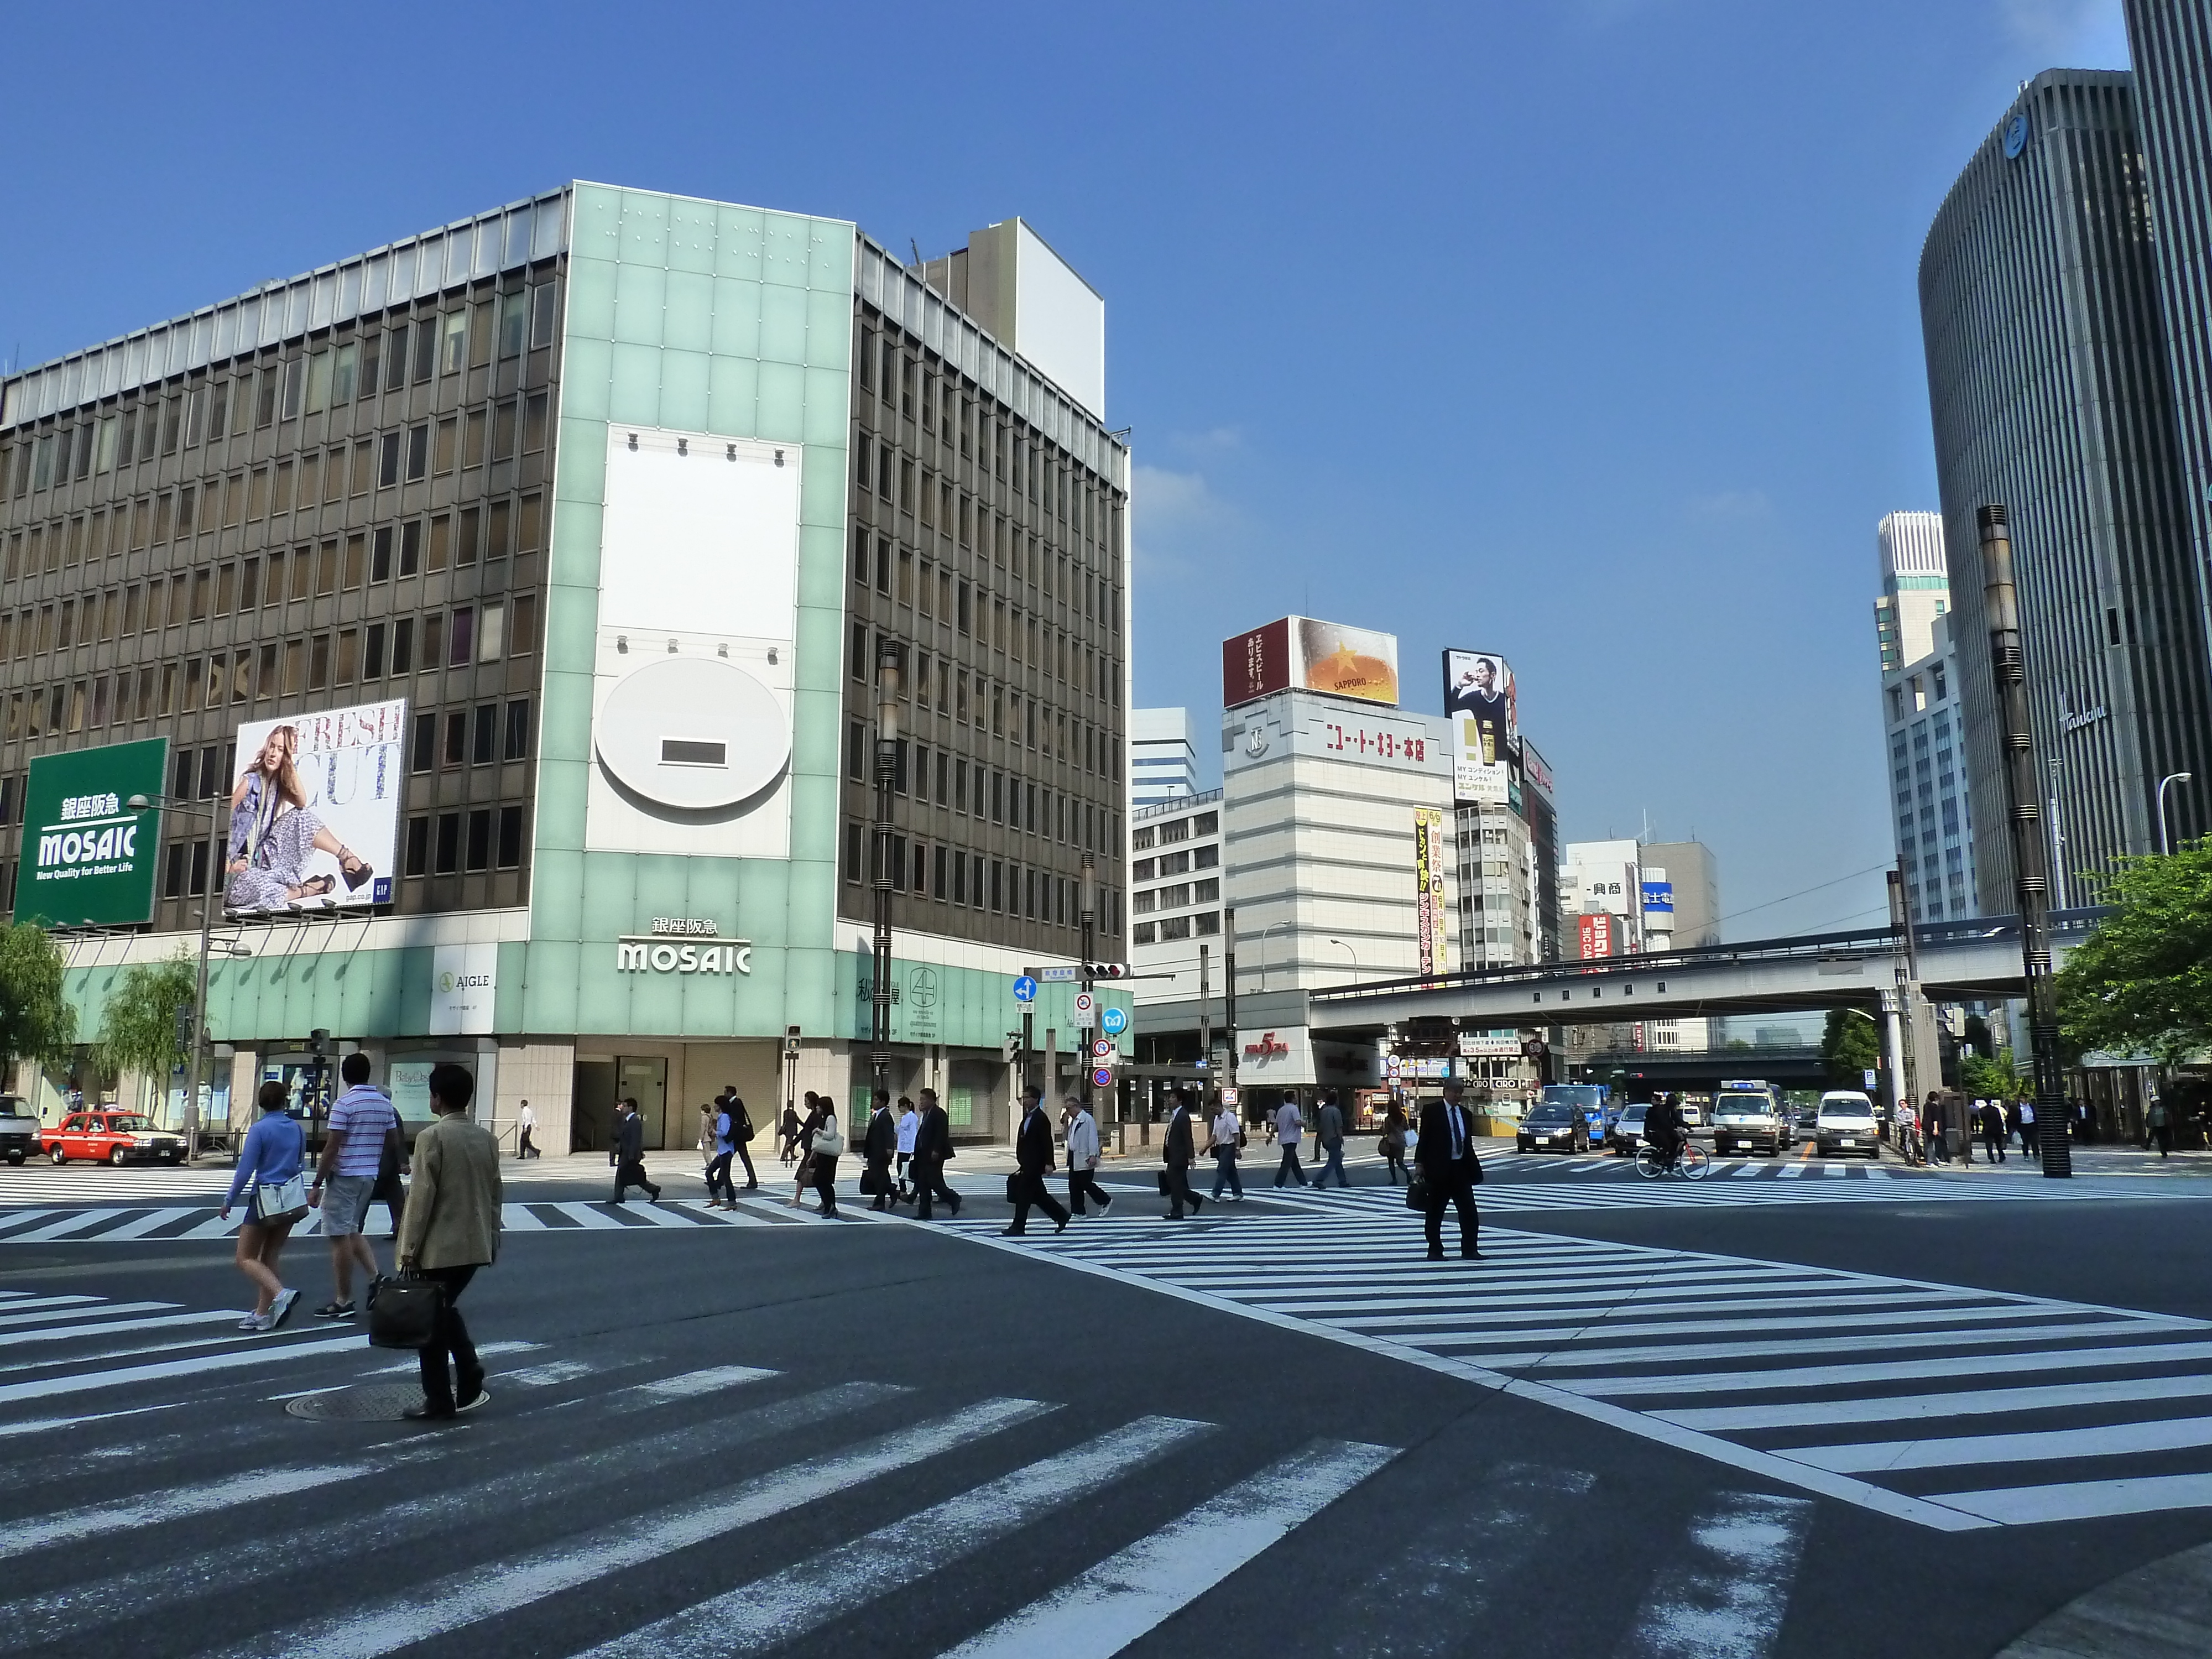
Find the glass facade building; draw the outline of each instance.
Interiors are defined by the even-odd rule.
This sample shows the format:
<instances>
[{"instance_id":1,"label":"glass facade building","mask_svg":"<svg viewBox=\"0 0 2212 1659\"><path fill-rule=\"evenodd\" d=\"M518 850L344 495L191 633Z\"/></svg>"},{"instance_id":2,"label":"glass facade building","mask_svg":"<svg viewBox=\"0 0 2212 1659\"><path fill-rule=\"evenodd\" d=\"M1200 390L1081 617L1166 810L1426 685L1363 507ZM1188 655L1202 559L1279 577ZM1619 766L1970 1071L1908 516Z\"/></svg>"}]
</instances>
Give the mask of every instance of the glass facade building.
<instances>
[{"instance_id":1,"label":"glass facade building","mask_svg":"<svg viewBox=\"0 0 2212 1659\"><path fill-rule=\"evenodd\" d=\"M2173 771L2212 776L2212 701L2185 475L2168 376L2142 149L2130 76L2120 72L2052 70L2029 82L1954 185L1931 227L1919 266L1919 288L1946 544L1961 564L1950 593L1969 796L1982 804L2004 800L1977 548L1976 508L2000 501L2011 511L2036 766L2054 796L2064 900L2088 902L2093 882L2120 855L2153 850L2157 781ZM2006 815L1987 809L1973 817L1972 864L1980 914L2008 914L2014 906ZM2176 827L2202 832L2194 804Z\"/></svg>"},{"instance_id":2,"label":"glass facade building","mask_svg":"<svg viewBox=\"0 0 2212 1659\"><path fill-rule=\"evenodd\" d=\"M148 927L70 939L70 991L88 1033L119 969L185 946L235 848L222 823L261 741L243 728L405 703L389 756L392 851L373 872L358 857L224 931L252 955L216 960L207 1012L232 1084L289 1073L316 1030L404 1069L450 1056L478 1066L483 1117L504 1127L527 1097L550 1148L601 1145L615 1096L640 1096L652 1141L689 1145L696 1106L727 1082L772 1111L794 1086L848 1094L869 1019L873 663L888 640L905 663L894 866L896 1087L939 1086L965 1133L1002 1129L1010 1082L1000 1056L1007 976L1077 950L1076 871L1087 853L1099 869L1101 946L1121 955L1127 781L1128 452L1102 421L1103 344L1084 403L848 222L580 183L374 251L13 376L0 385L0 821L18 823L32 757L153 736L169 739L172 775Z\"/></svg>"}]
</instances>

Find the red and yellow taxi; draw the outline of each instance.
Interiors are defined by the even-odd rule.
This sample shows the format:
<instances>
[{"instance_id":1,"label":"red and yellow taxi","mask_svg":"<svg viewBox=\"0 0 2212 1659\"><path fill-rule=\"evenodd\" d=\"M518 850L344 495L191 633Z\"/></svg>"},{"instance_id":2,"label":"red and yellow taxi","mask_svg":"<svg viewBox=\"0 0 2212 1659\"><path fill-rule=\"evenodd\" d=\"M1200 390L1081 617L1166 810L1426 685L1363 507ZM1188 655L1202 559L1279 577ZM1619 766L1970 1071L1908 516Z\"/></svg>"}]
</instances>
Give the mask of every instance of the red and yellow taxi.
<instances>
[{"instance_id":1,"label":"red and yellow taxi","mask_svg":"<svg viewBox=\"0 0 2212 1659\"><path fill-rule=\"evenodd\" d=\"M42 1132L42 1149L57 1166L75 1159L103 1162L119 1167L128 1163L161 1161L180 1164L185 1153L183 1136L158 1130L146 1116L131 1112L94 1110L69 1112L57 1127Z\"/></svg>"}]
</instances>

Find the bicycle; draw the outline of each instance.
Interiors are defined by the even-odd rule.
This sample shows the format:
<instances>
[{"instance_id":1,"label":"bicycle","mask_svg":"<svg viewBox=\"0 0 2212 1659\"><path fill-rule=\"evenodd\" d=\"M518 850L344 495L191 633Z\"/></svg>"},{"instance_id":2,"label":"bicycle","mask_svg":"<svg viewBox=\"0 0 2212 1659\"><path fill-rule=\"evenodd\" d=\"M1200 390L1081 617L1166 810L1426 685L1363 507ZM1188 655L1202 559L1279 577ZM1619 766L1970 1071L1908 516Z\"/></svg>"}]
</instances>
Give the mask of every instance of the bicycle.
<instances>
[{"instance_id":1,"label":"bicycle","mask_svg":"<svg viewBox=\"0 0 2212 1659\"><path fill-rule=\"evenodd\" d=\"M1685 1140L1678 1151L1671 1168L1649 1142L1638 1146L1634 1165L1639 1176L1647 1180L1656 1180L1671 1172L1688 1180L1702 1180L1709 1171L1711 1157L1693 1142Z\"/></svg>"}]
</instances>

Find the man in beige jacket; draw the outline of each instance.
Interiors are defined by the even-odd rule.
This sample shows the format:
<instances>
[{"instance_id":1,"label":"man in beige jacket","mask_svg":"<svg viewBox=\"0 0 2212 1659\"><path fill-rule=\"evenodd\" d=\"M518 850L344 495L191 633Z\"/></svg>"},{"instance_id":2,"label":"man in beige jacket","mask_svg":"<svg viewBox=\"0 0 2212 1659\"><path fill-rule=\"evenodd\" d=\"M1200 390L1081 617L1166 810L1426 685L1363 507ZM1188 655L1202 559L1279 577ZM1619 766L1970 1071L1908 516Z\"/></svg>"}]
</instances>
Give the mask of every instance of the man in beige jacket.
<instances>
[{"instance_id":1,"label":"man in beige jacket","mask_svg":"<svg viewBox=\"0 0 2212 1659\"><path fill-rule=\"evenodd\" d=\"M465 1067L445 1062L433 1067L427 1084L436 1121L417 1135L413 1154L414 1182L410 1187L397 1249L398 1267L440 1285L443 1293L432 1340L419 1354L424 1401L404 1414L416 1419L449 1419L485 1401L484 1373L456 1304L477 1270L495 1260L501 1225L501 1184L496 1139L466 1118L474 1082Z\"/></svg>"}]
</instances>

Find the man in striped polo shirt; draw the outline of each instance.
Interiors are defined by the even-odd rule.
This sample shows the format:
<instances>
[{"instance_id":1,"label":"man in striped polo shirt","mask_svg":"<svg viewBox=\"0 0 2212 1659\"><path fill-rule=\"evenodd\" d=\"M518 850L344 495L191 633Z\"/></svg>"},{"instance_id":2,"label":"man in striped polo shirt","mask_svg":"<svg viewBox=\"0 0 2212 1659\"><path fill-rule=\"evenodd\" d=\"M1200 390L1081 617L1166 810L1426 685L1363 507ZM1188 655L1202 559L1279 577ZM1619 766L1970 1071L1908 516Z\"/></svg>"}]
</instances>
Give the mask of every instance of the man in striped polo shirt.
<instances>
[{"instance_id":1,"label":"man in striped polo shirt","mask_svg":"<svg viewBox=\"0 0 2212 1659\"><path fill-rule=\"evenodd\" d=\"M340 1075L348 1086L332 1107L310 1198L321 1209L323 1233L330 1242L335 1290L334 1300L314 1311L319 1319L341 1320L354 1318L353 1269L358 1264L372 1283L379 1271L374 1252L361 1231L376 1182L386 1139L398 1134L397 1112L386 1095L369 1085L371 1065L367 1054L357 1051L343 1057Z\"/></svg>"}]
</instances>

